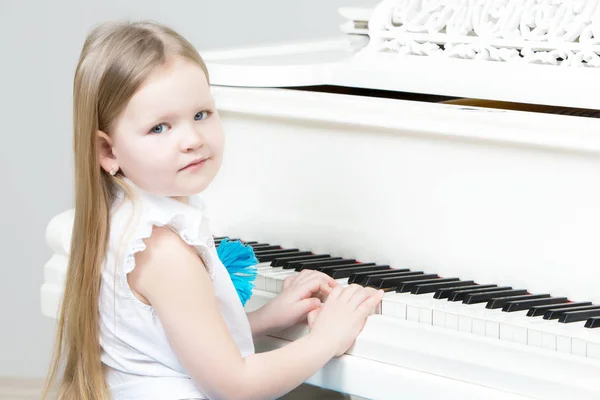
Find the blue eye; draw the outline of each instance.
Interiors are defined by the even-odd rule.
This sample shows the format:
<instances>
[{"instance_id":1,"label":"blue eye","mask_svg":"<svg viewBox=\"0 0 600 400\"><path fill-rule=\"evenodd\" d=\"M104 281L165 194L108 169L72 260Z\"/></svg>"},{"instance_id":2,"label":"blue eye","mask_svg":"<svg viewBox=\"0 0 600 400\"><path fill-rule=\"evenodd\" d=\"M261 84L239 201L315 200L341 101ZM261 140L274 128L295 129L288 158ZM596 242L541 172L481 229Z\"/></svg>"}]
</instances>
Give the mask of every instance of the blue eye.
<instances>
[{"instance_id":1,"label":"blue eye","mask_svg":"<svg viewBox=\"0 0 600 400\"><path fill-rule=\"evenodd\" d=\"M208 116L208 112L206 111L201 111L196 114L194 118L198 121L206 119Z\"/></svg>"},{"instance_id":2,"label":"blue eye","mask_svg":"<svg viewBox=\"0 0 600 400\"><path fill-rule=\"evenodd\" d=\"M153 127L151 130L152 133L162 133L164 132L166 128L166 124L162 123L164 124L159 124ZM165 129L162 128L165 127Z\"/></svg>"}]
</instances>

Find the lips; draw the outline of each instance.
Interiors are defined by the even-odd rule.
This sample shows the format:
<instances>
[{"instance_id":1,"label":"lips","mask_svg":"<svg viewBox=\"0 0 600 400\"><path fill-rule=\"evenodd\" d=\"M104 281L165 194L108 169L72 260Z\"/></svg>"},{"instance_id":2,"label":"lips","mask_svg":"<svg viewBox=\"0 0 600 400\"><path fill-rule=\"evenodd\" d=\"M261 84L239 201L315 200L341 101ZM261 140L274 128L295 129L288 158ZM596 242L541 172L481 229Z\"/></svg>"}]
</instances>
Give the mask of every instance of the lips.
<instances>
[{"instance_id":1,"label":"lips","mask_svg":"<svg viewBox=\"0 0 600 400\"><path fill-rule=\"evenodd\" d=\"M179 170L180 171L181 171L192 168L193 167L199 166L207 160L207 158L200 158L191 162L184 167Z\"/></svg>"}]
</instances>

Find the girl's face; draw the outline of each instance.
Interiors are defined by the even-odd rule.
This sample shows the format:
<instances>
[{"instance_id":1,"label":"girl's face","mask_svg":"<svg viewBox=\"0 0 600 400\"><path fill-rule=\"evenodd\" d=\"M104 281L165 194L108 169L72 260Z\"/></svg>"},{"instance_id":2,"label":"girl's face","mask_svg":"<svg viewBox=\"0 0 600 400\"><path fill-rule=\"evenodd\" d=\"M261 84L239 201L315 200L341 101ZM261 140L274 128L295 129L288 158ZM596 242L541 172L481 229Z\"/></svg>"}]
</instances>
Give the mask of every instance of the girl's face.
<instances>
[{"instance_id":1,"label":"girl's face","mask_svg":"<svg viewBox=\"0 0 600 400\"><path fill-rule=\"evenodd\" d=\"M107 172L116 166L126 177L143 190L160 195L181 198L203 191L215 177L221 165L224 142L224 135L205 74L198 65L179 57L174 57L152 74L130 100L124 110L111 127L111 137L102 132L97 133L102 142L100 158L101 165Z\"/></svg>"}]
</instances>

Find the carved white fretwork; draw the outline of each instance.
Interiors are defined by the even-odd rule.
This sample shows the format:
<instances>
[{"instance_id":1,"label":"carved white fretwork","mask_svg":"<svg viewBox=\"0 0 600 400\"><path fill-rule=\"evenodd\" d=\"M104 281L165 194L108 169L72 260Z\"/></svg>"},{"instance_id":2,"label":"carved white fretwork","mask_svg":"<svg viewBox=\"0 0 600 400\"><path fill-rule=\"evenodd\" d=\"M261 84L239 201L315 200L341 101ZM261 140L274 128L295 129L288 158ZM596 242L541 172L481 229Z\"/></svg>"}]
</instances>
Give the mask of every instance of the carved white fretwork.
<instances>
[{"instance_id":1,"label":"carved white fretwork","mask_svg":"<svg viewBox=\"0 0 600 400\"><path fill-rule=\"evenodd\" d=\"M370 45L363 49L364 53L392 52L407 55L434 56L497 61L534 63L567 66L600 67L600 0L383 0L374 10L369 22Z\"/></svg>"}]
</instances>

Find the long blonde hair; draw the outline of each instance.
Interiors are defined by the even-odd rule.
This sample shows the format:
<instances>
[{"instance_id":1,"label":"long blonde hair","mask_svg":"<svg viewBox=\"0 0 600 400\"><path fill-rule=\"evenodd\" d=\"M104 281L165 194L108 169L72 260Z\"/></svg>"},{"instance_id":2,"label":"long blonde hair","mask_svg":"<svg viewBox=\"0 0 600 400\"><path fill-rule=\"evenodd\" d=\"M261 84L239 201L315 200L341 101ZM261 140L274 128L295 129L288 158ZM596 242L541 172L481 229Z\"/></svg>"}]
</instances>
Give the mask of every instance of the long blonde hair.
<instances>
[{"instance_id":1,"label":"long blonde hair","mask_svg":"<svg viewBox=\"0 0 600 400\"><path fill-rule=\"evenodd\" d=\"M119 186L124 187L119 175L113 177L102 170L99 163L99 150L97 131L101 130L110 135L111 125L150 74L166 62L169 57L180 56L195 63L203 69L208 79L208 73L202 58L189 42L170 28L153 22L116 22L104 23L91 31L84 44L74 77L73 100L74 155L75 177L75 213L69 262L58 326L55 348L43 397L47 398L51 392L57 391L59 400L104 400L110 397L104 378L99 339L99 296L101 272L109 235L109 210Z\"/></svg>"}]
</instances>

